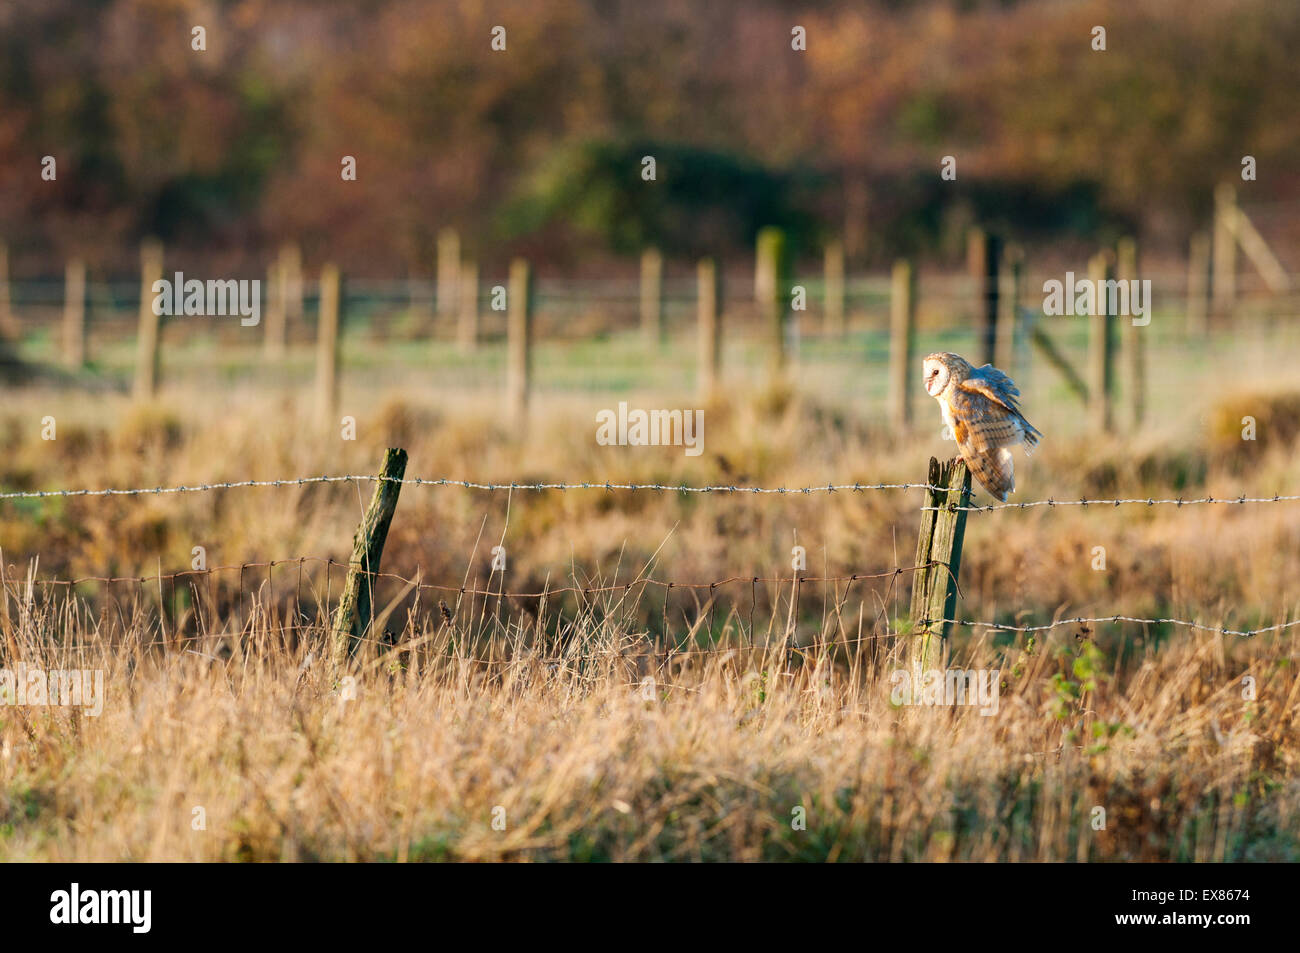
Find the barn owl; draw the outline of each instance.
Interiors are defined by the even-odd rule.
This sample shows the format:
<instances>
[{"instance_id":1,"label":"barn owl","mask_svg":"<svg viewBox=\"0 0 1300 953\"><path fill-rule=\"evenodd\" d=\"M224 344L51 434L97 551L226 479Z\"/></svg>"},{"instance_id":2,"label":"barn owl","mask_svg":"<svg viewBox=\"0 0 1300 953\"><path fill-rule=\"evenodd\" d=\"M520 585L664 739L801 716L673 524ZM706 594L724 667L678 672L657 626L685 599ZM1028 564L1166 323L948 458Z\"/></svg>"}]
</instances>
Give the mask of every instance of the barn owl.
<instances>
[{"instance_id":1,"label":"barn owl","mask_svg":"<svg viewBox=\"0 0 1300 953\"><path fill-rule=\"evenodd\" d=\"M932 353L923 360L923 379L927 392L939 402L944 419L956 439L961 456L982 485L998 500L1005 502L1008 493L1015 490L1013 460L1010 447L1022 442L1027 455L1035 448L1042 434L1022 416L1017 402L1020 392L1008 375L988 364L977 368L955 353Z\"/></svg>"}]
</instances>

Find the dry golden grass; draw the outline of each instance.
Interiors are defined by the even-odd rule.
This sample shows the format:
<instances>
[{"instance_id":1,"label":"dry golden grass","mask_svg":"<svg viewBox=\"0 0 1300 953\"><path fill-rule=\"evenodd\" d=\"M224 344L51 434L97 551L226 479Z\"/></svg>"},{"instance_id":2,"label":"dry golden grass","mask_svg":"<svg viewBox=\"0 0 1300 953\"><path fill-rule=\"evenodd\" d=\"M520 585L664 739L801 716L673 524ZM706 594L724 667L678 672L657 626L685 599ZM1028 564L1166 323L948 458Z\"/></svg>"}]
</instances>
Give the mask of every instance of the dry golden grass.
<instances>
[{"instance_id":1,"label":"dry golden grass","mask_svg":"<svg viewBox=\"0 0 1300 953\"><path fill-rule=\"evenodd\" d=\"M408 631L402 645L343 676L321 662L322 632L312 629L291 649L255 614L215 657L140 648L143 626L79 650L58 648L60 637L89 637L68 618L21 611L7 651L43 668L104 668L108 702L99 718L56 708L8 708L0 725L0 855L7 859L112 860L592 860L1295 860L1300 811L1296 769L1297 639L1182 639L1143 653L1117 672L1094 645L1063 630L1033 646L972 643L953 660L957 666L1003 670L999 713L890 704L891 639L855 651L822 642L797 652L729 650L664 658L621 624L622 611L609 603L563 620L559 642L547 635L549 617L510 624L468 650L469 634L460 624ZM1257 679L1258 700L1244 701L1240 687L1247 672ZM1106 809L1105 830L1091 827L1095 807ZM806 812L806 830L792 827L797 807ZM204 811L205 830L194 830L195 808Z\"/></svg>"}]
</instances>

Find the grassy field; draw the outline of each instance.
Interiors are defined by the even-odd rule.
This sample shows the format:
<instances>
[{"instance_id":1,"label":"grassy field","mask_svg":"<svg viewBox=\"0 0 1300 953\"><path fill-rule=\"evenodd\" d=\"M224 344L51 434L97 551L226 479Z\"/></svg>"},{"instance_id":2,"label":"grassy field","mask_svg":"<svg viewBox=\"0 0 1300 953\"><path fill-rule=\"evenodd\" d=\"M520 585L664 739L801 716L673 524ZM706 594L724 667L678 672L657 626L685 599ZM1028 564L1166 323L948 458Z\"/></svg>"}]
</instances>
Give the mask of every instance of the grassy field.
<instances>
[{"instance_id":1,"label":"grassy field","mask_svg":"<svg viewBox=\"0 0 1300 953\"><path fill-rule=\"evenodd\" d=\"M4 577L3 666L104 671L102 714L51 707L0 707L0 859L321 859L1296 860L1300 839L1297 629L1247 639L1159 624L1063 625L1031 636L961 625L950 639L952 667L999 671L999 711L896 705L890 677L906 661L910 578L888 572L912 565L921 496L913 491L766 496L404 488L383 561L392 577L377 584L383 630L348 672L327 664L322 620L343 574L314 559L345 562L369 485L229 489L192 495L0 501ZM356 441L312 415L308 350L278 370L199 338L165 357L166 385L156 405L135 408L118 389L130 349L98 355L107 389L65 378L6 393L0 409L0 489L139 487L374 471L386 445L410 451L409 476L502 482L569 481L785 486L921 481L930 455L951 456L930 399L918 393L916 433L903 439L883 429L883 341L865 329L843 344L810 340L787 386L766 382L756 343L734 340L724 396L705 409L705 452L597 446L594 413L624 400L641 407L694 407L690 339L650 355L635 337L540 347L532 425L518 437L500 417L500 346L462 357L450 346L349 339L340 412L357 418ZM1080 615L1168 617L1248 629L1300 618L1300 503L1042 508L971 514L962 569L961 618L1027 626ZM1296 352L1292 328L1259 324L1193 343L1159 329L1149 345L1151 394L1145 426L1112 438L1088 437L1083 412L1046 364L1020 371L1028 416L1047 436L1031 462L1017 454L1018 500L1295 494L1300 370L1277 356ZM196 578L48 585L53 578L165 576L190 569L196 545L220 571ZM790 548L806 547L809 576L874 578L794 586ZM917 348L971 350L962 334L931 331ZM541 598L461 594L460 588L510 592L602 588ZM1084 325L1055 331L1078 354ZM506 573L490 571L494 545L507 552ZM1257 440L1241 440L1242 416L1256 418ZM57 439L40 439L45 416L57 419Z\"/></svg>"}]
</instances>

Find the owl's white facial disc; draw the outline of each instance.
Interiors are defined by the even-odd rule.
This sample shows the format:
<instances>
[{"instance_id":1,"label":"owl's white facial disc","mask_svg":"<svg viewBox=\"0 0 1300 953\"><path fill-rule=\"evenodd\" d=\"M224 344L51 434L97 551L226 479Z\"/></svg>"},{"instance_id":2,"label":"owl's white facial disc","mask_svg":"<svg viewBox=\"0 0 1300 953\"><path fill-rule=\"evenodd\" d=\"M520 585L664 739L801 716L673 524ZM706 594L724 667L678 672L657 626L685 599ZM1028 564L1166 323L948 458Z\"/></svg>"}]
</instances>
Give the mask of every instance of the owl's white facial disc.
<instances>
[{"instance_id":1,"label":"owl's white facial disc","mask_svg":"<svg viewBox=\"0 0 1300 953\"><path fill-rule=\"evenodd\" d=\"M927 393L935 397L942 393L948 383L950 374L948 368L939 361L935 360L925 360L923 366L923 378Z\"/></svg>"}]
</instances>

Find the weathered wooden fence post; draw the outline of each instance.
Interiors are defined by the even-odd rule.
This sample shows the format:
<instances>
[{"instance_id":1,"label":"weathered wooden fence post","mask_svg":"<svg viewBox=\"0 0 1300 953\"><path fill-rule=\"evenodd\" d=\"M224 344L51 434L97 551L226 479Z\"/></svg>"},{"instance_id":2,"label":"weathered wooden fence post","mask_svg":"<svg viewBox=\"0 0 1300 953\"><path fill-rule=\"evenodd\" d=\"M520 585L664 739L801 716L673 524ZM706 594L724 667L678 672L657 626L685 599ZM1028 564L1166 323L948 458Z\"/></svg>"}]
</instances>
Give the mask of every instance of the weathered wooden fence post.
<instances>
[{"instance_id":1,"label":"weathered wooden fence post","mask_svg":"<svg viewBox=\"0 0 1300 953\"><path fill-rule=\"evenodd\" d=\"M912 366L915 347L916 295L916 280L915 271L910 261L900 258L893 266L891 290L891 331L889 365L889 403L891 424L896 432L904 432L911 425L913 397L910 383L914 374Z\"/></svg>"},{"instance_id":2,"label":"weathered wooden fence post","mask_svg":"<svg viewBox=\"0 0 1300 953\"><path fill-rule=\"evenodd\" d=\"M136 400L151 400L156 395L160 363L160 339L161 317L154 309L154 283L162 279L164 256L163 245L159 240L151 238L143 241L141 247L141 293L138 320L137 357L134 384L134 396Z\"/></svg>"},{"instance_id":3,"label":"weathered wooden fence post","mask_svg":"<svg viewBox=\"0 0 1300 953\"><path fill-rule=\"evenodd\" d=\"M65 365L73 369L79 369L84 365L86 357L86 330L85 321L86 299L86 265L82 258L72 258L65 265L64 324L63 328Z\"/></svg>"},{"instance_id":4,"label":"weathered wooden fence post","mask_svg":"<svg viewBox=\"0 0 1300 953\"><path fill-rule=\"evenodd\" d=\"M715 396L721 360L721 283L714 260L705 258L699 262L697 268L697 312L699 329L698 378L699 399L707 404Z\"/></svg>"},{"instance_id":5,"label":"weathered wooden fence post","mask_svg":"<svg viewBox=\"0 0 1300 953\"><path fill-rule=\"evenodd\" d=\"M768 226L759 231L756 244L755 297L761 327L769 337L771 374L774 379L783 374L786 364L786 351L789 308L787 281L788 255L785 233L779 228Z\"/></svg>"},{"instance_id":6,"label":"weathered wooden fence post","mask_svg":"<svg viewBox=\"0 0 1300 953\"><path fill-rule=\"evenodd\" d=\"M1122 345L1126 372L1125 391L1130 410L1130 423L1133 429L1139 429L1144 419L1146 392L1145 367L1145 339L1143 327L1134 324L1133 290L1139 278L1137 242L1129 237L1120 240L1117 246L1117 261L1116 276L1122 287L1129 287L1129 306L1127 315L1120 317ZM1152 302L1148 299L1145 303L1148 321L1151 315Z\"/></svg>"},{"instance_id":7,"label":"weathered wooden fence post","mask_svg":"<svg viewBox=\"0 0 1300 953\"><path fill-rule=\"evenodd\" d=\"M1190 238L1187 290L1187 331L1190 336L1201 337L1206 333L1209 307L1211 252L1211 239L1209 234L1203 231L1198 231Z\"/></svg>"},{"instance_id":8,"label":"weathered wooden fence post","mask_svg":"<svg viewBox=\"0 0 1300 953\"><path fill-rule=\"evenodd\" d=\"M476 262L467 260L460 264L460 278L458 338L460 349L464 352L473 352L477 347L480 335L479 328L480 315L479 310L480 301L479 294L478 266Z\"/></svg>"},{"instance_id":9,"label":"weathered wooden fence post","mask_svg":"<svg viewBox=\"0 0 1300 953\"><path fill-rule=\"evenodd\" d=\"M845 331L845 274L844 245L838 241L833 241L827 244L824 254L824 332L829 336L842 336Z\"/></svg>"},{"instance_id":10,"label":"weathered wooden fence post","mask_svg":"<svg viewBox=\"0 0 1300 953\"><path fill-rule=\"evenodd\" d=\"M960 508L970 506L971 477L964 461L959 456L942 464L935 458L930 459L927 480L928 486L940 488L925 491L915 563L918 567L913 578L911 617L914 628L914 663L923 672L930 663L945 664L946 640L957 610L958 580L967 511Z\"/></svg>"},{"instance_id":11,"label":"weathered wooden fence post","mask_svg":"<svg viewBox=\"0 0 1300 953\"><path fill-rule=\"evenodd\" d=\"M529 263L523 257L512 260L509 273L507 312L507 410L516 427L522 427L526 423L530 393L533 298L533 285Z\"/></svg>"},{"instance_id":12,"label":"weathered wooden fence post","mask_svg":"<svg viewBox=\"0 0 1300 953\"><path fill-rule=\"evenodd\" d=\"M386 451L372 498L363 519L356 532L346 580L333 620L333 657L337 663L353 655L366 637L373 617L375 580L380 567L383 550L400 493L408 457L404 449L390 448Z\"/></svg>"},{"instance_id":13,"label":"weathered wooden fence post","mask_svg":"<svg viewBox=\"0 0 1300 953\"><path fill-rule=\"evenodd\" d=\"M1236 192L1232 184L1222 183L1215 190L1215 214L1213 232L1213 263L1212 296L1216 313L1227 315L1233 310L1236 297Z\"/></svg>"},{"instance_id":14,"label":"weathered wooden fence post","mask_svg":"<svg viewBox=\"0 0 1300 953\"><path fill-rule=\"evenodd\" d=\"M338 407L338 375L341 292L341 280L339 270L334 264L326 264L321 269L318 323L316 388L318 413L324 420L332 421Z\"/></svg>"},{"instance_id":15,"label":"weathered wooden fence post","mask_svg":"<svg viewBox=\"0 0 1300 953\"><path fill-rule=\"evenodd\" d=\"M663 256L657 248L650 247L643 250L640 263L639 308L640 323L647 342L660 344L664 338L664 320L662 291L663 281Z\"/></svg>"},{"instance_id":16,"label":"weathered wooden fence post","mask_svg":"<svg viewBox=\"0 0 1300 953\"><path fill-rule=\"evenodd\" d=\"M439 316L450 316L456 314L460 280L459 272L461 261L460 239L457 231L453 228L448 227L440 230L437 242L437 264L436 309Z\"/></svg>"}]
</instances>

